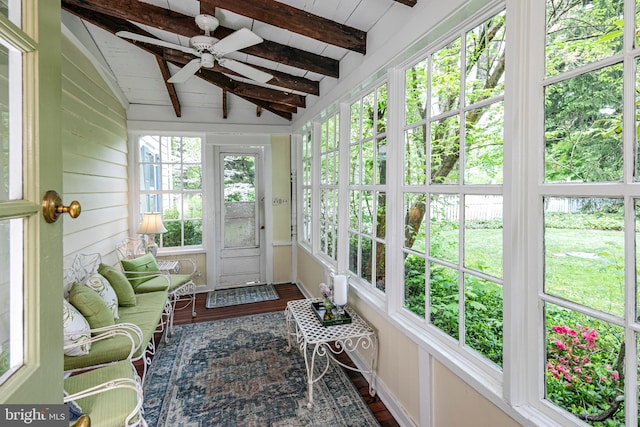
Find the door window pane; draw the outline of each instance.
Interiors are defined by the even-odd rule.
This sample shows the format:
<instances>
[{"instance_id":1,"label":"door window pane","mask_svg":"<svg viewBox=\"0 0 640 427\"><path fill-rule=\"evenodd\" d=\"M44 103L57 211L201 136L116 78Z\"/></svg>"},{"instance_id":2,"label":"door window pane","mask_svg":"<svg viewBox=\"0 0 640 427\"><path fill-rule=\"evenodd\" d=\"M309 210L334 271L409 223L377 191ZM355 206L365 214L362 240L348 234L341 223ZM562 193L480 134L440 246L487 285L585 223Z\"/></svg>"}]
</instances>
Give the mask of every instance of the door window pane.
<instances>
[{"instance_id":1,"label":"door window pane","mask_svg":"<svg viewBox=\"0 0 640 427\"><path fill-rule=\"evenodd\" d=\"M5 273L0 276L0 384L22 365L23 361L23 261L23 219L13 219L0 221L0 268Z\"/></svg>"},{"instance_id":2,"label":"door window pane","mask_svg":"<svg viewBox=\"0 0 640 427\"><path fill-rule=\"evenodd\" d=\"M258 245L258 234L256 230L256 211L255 162L254 156L229 156L224 157L224 235L224 248L243 247L253 247Z\"/></svg>"},{"instance_id":3,"label":"door window pane","mask_svg":"<svg viewBox=\"0 0 640 427\"><path fill-rule=\"evenodd\" d=\"M21 94L22 89L20 76L21 72L21 54L0 44L0 102L0 201L18 200L22 198L22 145L14 143L21 140L22 131Z\"/></svg>"}]
</instances>

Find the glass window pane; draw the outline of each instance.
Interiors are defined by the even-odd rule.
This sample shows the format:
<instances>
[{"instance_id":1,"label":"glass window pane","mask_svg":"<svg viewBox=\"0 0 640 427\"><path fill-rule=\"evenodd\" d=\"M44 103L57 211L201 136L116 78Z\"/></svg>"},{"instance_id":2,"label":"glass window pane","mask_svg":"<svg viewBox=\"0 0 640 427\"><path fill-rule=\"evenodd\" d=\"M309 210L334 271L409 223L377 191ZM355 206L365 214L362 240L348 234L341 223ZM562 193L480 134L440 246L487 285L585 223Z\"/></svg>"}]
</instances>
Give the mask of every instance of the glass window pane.
<instances>
[{"instance_id":1,"label":"glass window pane","mask_svg":"<svg viewBox=\"0 0 640 427\"><path fill-rule=\"evenodd\" d=\"M411 68L407 69L405 75L405 107L406 105L405 118L406 124L412 124L426 119L426 107L427 89L429 81L428 76L428 61L424 60Z\"/></svg>"},{"instance_id":2,"label":"glass window pane","mask_svg":"<svg viewBox=\"0 0 640 427\"><path fill-rule=\"evenodd\" d=\"M624 333L622 328L592 317L551 304L545 303L546 361L546 386L545 395L547 400L583 419L585 414L603 418L603 423L591 421L592 425L621 426L625 425L624 396L624 357L619 357L624 351Z\"/></svg>"},{"instance_id":3,"label":"glass window pane","mask_svg":"<svg viewBox=\"0 0 640 427\"><path fill-rule=\"evenodd\" d=\"M357 185L361 183L360 173L361 173L360 148L360 144L355 144L350 147L350 185Z\"/></svg>"},{"instance_id":4,"label":"glass window pane","mask_svg":"<svg viewBox=\"0 0 640 427\"><path fill-rule=\"evenodd\" d=\"M430 292L430 317L431 323L453 338L459 339L459 296L458 271L448 267L435 263L431 263L430 270L429 286Z\"/></svg>"},{"instance_id":5,"label":"glass window pane","mask_svg":"<svg viewBox=\"0 0 640 427\"><path fill-rule=\"evenodd\" d=\"M378 192L377 199L377 204L376 208L377 212L376 219L376 231L375 236L383 240L386 236L386 192Z\"/></svg>"},{"instance_id":6,"label":"glass window pane","mask_svg":"<svg viewBox=\"0 0 640 427\"><path fill-rule=\"evenodd\" d=\"M362 191L361 220L361 233L371 236L373 235L373 223L374 219L373 214L373 193L370 191Z\"/></svg>"},{"instance_id":7,"label":"glass window pane","mask_svg":"<svg viewBox=\"0 0 640 427\"><path fill-rule=\"evenodd\" d=\"M546 72L549 77L581 66L601 60L621 52L622 48L623 29L622 24L623 6L624 0L596 1L567 1L547 0L546 13L547 17L546 60Z\"/></svg>"},{"instance_id":8,"label":"glass window pane","mask_svg":"<svg viewBox=\"0 0 640 427\"><path fill-rule=\"evenodd\" d=\"M182 137L182 162L187 163L201 163L201 138L187 137Z\"/></svg>"},{"instance_id":9,"label":"glass window pane","mask_svg":"<svg viewBox=\"0 0 640 427\"><path fill-rule=\"evenodd\" d=\"M372 140L368 140L361 143L362 150L362 158L363 184L367 185L373 183L374 163L374 148Z\"/></svg>"},{"instance_id":10,"label":"glass window pane","mask_svg":"<svg viewBox=\"0 0 640 427\"><path fill-rule=\"evenodd\" d=\"M505 44L505 11L491 18L481 25L468 32L466 36L466 71L466 101L467 105L502 94L504 90Z\"/></svg>"},{"instance_id":11,"label":"glass window pane","mask_svg":"<svg viewBox=\"0 0 640 427\"><path fill-rule=\"evenodd\" d=\"M386 84L379 87L377 93L377 134L380 134L386 132L387 122L387 88Z\"/></svg>"},{"instance_id":12,"label":"glass window pane","mask_svg":"<svg viewBox=\"0 0 640 427\"><path fill-rule=\"evenodd\" d=\"M442 184L454 184L459 182L459 173L458 166L459 162L460 124L460 117L457 115L444 119L431 123L431 182Z\"/></svg>"},{"instance_id":13,"label":"glass window pane","mask_svg":"<svg viewBox=\"0 0 640 427\"><path fill-rule=\"evenodd\" d=\"M431 96L431 115L434 116L459 108L461 72L460 66L461 48L461 41L459 38L432 55Z\"/></svg>"},{"instance_id":14,"label":"glass window pane","mask_svg":"<svg viewBox=\"0 0 640 427\"><path fill-rule=\"evenodd\" d=\"M0 117L2 121L0 127L0 201L17 200L22 199L22 114L21 110L22 88L21 54L0 44Z\"/></svg>"},{"instance_id":15,"label":"glass window pane","mask_svg":"<svg viewBox=\"0 0 640 427\"><path fill-rule=\"evenodd\" d=\"M468 111L465 117L466 121L464 180L466 185L478 184L503 184L503 142L504 120L504 105L501 101L479 109Z\"/></svg>"},{"instance_id":16,"label":"glass window pane","mask_svg":"<svg viewBox=\"0 0 640 427\"><path fill-rule=\"evenodd\" d=\"M361 260L360 265L361 269L360 273L360 277L369 283L371 283L372 261L372 253L373 247L371 239L363 236L361 238Z\"/></svg>"},{"instance_id":17,"label":"glass window pane","mask_svg":"<svg viewBox=\"0 0 640 427\"><path fill-rule=\"evenodd\" d=\"M426 236L425 219L425 215L427 207L425 194L415 193L405 193L405 202L404 213L405 217L404 222L405 232L404 247L420 253L425 253L426 244L425 242Z\"/></svg>"},{"instance_id":18,"label":"glass window pane","mask_svg":"<svg viewBox=\"0 0 640 427\"><path fill-rule=\"evenodd\" d=\"M606 182L622 180L622 132L616 132L615 128L620 128L623 96L622 64L617 64L550 85L545 90L545 161L546 165L545 178L546 182Z\"/></svg>"},{"instance_id":19,"label":"glass window pane","mask_svg":"<svg viewBox=\"0 0 640 427\"><path fill-rule=\"evenodd\" d=\"M464 293L465 297L464 308L465 336L465 344L478 352L499 366L502 366L503 332L503 301L502 286L496 283L467 274L464 275Z\"/></svg>"},{"instance_id":20,"label":"glass window pane","mask_svg":"<svg viewBox=\"0 0 640 427\"><path fill-rule=\"evenodd\" d=\"M24 305L23 288L23 242L24 238L23 233L24 223L22 219L0 220L0 267L4 273L0 279L0 383L2 383L17 369L23 365L24 355L24 348L23 309Z\"/></svg>"},{"instance_id":21,"label":"glass window pane","mask_svg":"<svg viewBox=\"0 0 640 427\"><path fill-rule=\"evenodd\" d=\"M387 145L386 138L377 139L377 144L376 148L377 156L376 182L378 184L382 185L386 184L387 156Z\"/></svg>"},{"instance_id":22,"label":"glass window pane","mask_svg":"<svg viewBox=\"0 0 640 427\"><path fill-rule=\"evenodd\" d=\"M361 129L360 124L361 126L360 118L361 120L360 111L361 113L360 106L360 101L359 101L352 104L350 108L350 135L351 141L355 141L360 140L361 136Z\"/></svg>"},{"instance_id":23,"label":"glass window pane","mask_svg":"<svg viewBox=\"0 0 640 427\"><path fill-rule=\"evenodd\" d=\"M378 290L385 292L386 288L386 268L385 255L386 253L385 244L380 242L375 242L375 255L376 259L375 270L375 285Z\"/></svg>"},{"instance_id":24,"label":"glass window pane","mask_svg":"<svg viewBox=\"0 0 640 427\"><path fill-rule=\"evenodd\" d=\"M576 198L549 197L544 200L544 248L545 252L544 283L545 292L599 310L619 316L624 316L624 212L622 199Z\"/></svg>"},{"instance_id":25,"label":"glass window pane","mask_svg":"<svg viewBox=\"0 0 640 427\"><path fill-rule=\"evenodd\" d=\"M350 217L349 224L350 229L355 231L359 231L360 227L359 226L359 221L361 208L360 207L360 191L352 190L350 192L349 219Z\"/></svg>"},{"instance_id":26,"label":"glass window pane","mask_svg":"<svg viewBox=\"0 0 640 427\"><path fill-rule=\"evenodd\" d=\"M427 150L425 125L406 130L405 139L404 172L406 185L422 185L426 183L426 178Z\"/></svg>"},{"instance_id":27,"label":"glass window pane","mask_svg":"<svg viewBox=\"0 0 640 427\"><path fill-rule=\"evenodd\" d=\"M502 278L503 264L503 196L466 195L465 199L464 248L464 263L465 267L486 273L498 278Z\"/></svg>"},{"instance_id":28,"label":"glass window pane","mask_svg":"<svg viewBox=\"0 0 640 427\"><path fill-rule=\"evenodd\" d=\"M430 251L431 256L457 264L459 259L459 223L460 195L432 194L431 197L429 229Z\"/></svg>"},{"instance_id":29,"label":"glass window pane","mask_svg":"<svg viewBox=\"0 0 640 427\"><path fill-rule=\"evenodd\" d=\"M358 265L359 255L359 235L355 233L349 233L349 270L355 275L359 277Z\"/></svg>"},{"instance_id":30,"label":"glass window pane","mask_svg":"<svg viewBox=\"0 0 640 427\"><path fill-rule=\"evenodd\" d=\"M375 103L375 96L373 92L362 99L363 104L362 119L362 138L369 138L373 136L374 123L376 106Z\"/></svg>"},{"instance_id":31,"label":"glass window pane","mask_svg":"<svg viewBox=\"0 0 640 427\"><path fill-rule=\"evenodd\" d=\"M425 317L425 294L426 284L425 259L416 255L406 254L404 261L404 307L423 318Z\"/></svg>"}]
</instances>

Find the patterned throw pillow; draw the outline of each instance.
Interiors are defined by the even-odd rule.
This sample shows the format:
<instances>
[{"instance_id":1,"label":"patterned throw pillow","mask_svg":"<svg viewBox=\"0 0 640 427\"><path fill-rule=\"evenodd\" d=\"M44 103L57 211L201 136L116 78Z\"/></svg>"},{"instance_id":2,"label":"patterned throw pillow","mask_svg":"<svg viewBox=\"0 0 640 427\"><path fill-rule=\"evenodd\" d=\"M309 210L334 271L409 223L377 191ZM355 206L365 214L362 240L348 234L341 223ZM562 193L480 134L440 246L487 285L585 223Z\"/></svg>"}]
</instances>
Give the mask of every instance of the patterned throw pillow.
<instances>
[{"instance_id":1,"label":"patterned throw pillow","mask_svg":"<svg viewBox=\"0 0 640 427\"><path fill-rule=\"evenodd\" d=\"M64 335L63 342L65 347L71 344L88 340L90 337L90 328L88 322L81 313L66 300L63 299L63 329ZM64 354L70 356L81 356L89 353L91 342L86 342L86 343L75 346L64 350Z\"/></svg>"},{"instance_id":2,"label":"patterned throw pillow","mask_svg":"<svg viewBox=\"0 0 640 427\"><path fill-rule=\"evenodd\" d=\"M85 284L99 294L112 312L115 320L119 319L118 310L118 298L114 289L105 277L98 273L95 273L89 277Z\"/></svg>"}]
</instances>

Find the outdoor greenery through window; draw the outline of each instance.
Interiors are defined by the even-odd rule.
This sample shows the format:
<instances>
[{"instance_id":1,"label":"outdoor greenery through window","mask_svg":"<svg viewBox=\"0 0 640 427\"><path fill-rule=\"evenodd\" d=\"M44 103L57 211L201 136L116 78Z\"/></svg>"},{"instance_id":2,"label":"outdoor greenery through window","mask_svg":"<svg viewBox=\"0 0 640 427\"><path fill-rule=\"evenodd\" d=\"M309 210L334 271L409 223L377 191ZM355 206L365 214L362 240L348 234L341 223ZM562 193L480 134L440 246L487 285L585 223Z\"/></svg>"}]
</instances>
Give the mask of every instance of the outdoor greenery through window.
<instances>
[{"instance_id":1,"label":"outdoor greenery through window","mask_svg":"<svg viewBox=\"0 0 640 427\"><path fill-rule=\"evenodd\" d=\"M636 131L623 129L623 120L630 113L638 129L636 105L640 97L625 99L625 86L639 88L639 73L625 73L625 66L637 71L639 51L632 45L626 46L625 30L637 34L638 1L628 0L626 9L624 0L565 1L547 0L546 5L546 80L544 84L544 183L541 193L544 217L543 236L544 265L543 292L546 357L544 368L546 399L591 425L600 426L637 425L637 412L625 413L630 403L638 402L637 391L634 396L625 396L625 368L637 365L637 333L640 328L637 315L630 319L624 313L635 313L637 305L635 293L625 293L625 277L638 279L635 270L625 271L625 266L638 266L636 230L640 228L637 177L625 176L625 164L634 165L635 159L627 154L635 151L623 147L637 144ZM636 249L627 248L625 243L634 241ZM635 218L625 218L625 213L635 212ZM625 15L625 10L635 10L635 15ZM637 382L637 368L630 380Z\"/></svg>"},{"instance_id":2,"label":"outdoor greenery through window","mask_svg":"<svg viewBox=\"0 0 640 427\"><path fill-rule=\"evenodd\" d=\"M337 113L324 120L320 127L320 179L319 183L320 193L320 214L319 218L320 234L319 239L320 251L336 262L337 258L338 220L338 206L339 162L339 116Z\"/></svg>"},{"instance_id":3,"label":"outdoor greenery through window","mask_svg":"<svg viewBox=\"0 0 640 427\"><path fill-rule=\"evenodd\" d=\"M350 109L349 215L349 270L358 277L370 284L374 284L377 289L384 291L386 286L385 258L386 216L386 191L387 145L386 141L387 121L387 85L383 84L351 104Z\"/></svg>"},{"instance_id":4,"label":"outdoor greenery through window","mask_svg":"<svg viewBox=\"0 0 640 427\"><path fill-rule=\"evenodd\" d=\"M505 14L501 13L467 30L405 71L404 208L404 307L498 365L502 365L502 224L503 130L504 117Z\"/></svg>"},{"instance_id":5,"label":"outdoor greenery through window","mask_svg":"<svg viewBox=\"0 0 640 427\"><path fill-rule=\"evenodd\" d=\"M203 240L202 231L202 180L201 137L163 136L145 135L138 140L140 192L140 218L144 212L161 212L164 225L168 232L156 236L160 247L181 247L202 245Z\"/></svg>"}]
</instances>

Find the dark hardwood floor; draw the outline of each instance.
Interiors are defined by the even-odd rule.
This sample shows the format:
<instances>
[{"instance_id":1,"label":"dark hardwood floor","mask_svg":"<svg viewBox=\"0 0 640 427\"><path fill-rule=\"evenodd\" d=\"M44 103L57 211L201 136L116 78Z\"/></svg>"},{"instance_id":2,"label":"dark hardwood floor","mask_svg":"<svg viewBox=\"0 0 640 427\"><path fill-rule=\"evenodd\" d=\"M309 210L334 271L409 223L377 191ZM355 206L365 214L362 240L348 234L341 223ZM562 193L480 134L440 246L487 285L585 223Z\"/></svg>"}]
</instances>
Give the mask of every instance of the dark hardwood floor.
<instances>
[{"instance_id":1,"label":"dark hardwood floor","mask_svg":"<svg viewBox=\"0 0 640 427\"><path fill-rule=\"evenodd\" d=\"M174 320L175 324L197 323L234 317L278 311L284 312L287 302L292 300L305 298L295 284L274 285L280 297L278 300L211 309L205 307L207 293L198 294L196 300L196 317L192 319L190 307L176 310ZM378 396L370 397L368 389L368 383L360 373L343 368L358 390L379 422L384 427L400 426L389 412ZM348 356L342 354L340 359L343 363L353 365ZM179 308L185 305L180 303Z\"/></svg>"}]
</instances>

